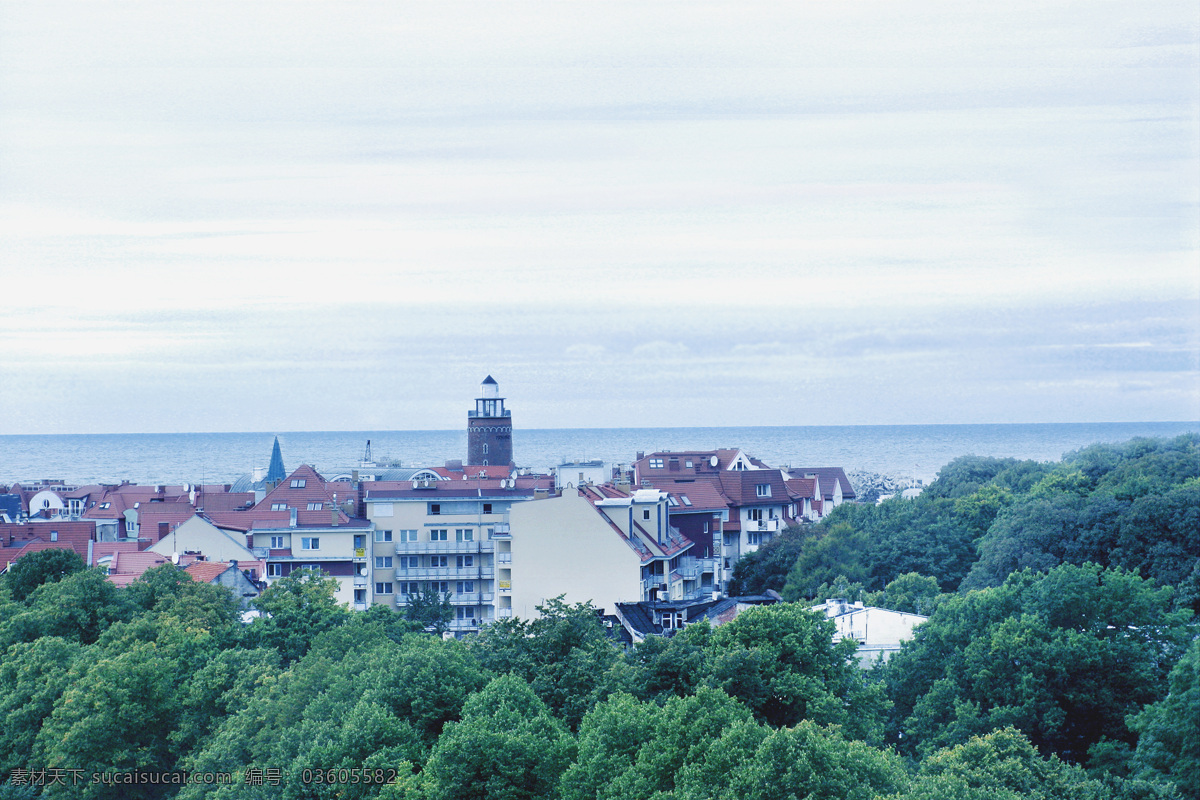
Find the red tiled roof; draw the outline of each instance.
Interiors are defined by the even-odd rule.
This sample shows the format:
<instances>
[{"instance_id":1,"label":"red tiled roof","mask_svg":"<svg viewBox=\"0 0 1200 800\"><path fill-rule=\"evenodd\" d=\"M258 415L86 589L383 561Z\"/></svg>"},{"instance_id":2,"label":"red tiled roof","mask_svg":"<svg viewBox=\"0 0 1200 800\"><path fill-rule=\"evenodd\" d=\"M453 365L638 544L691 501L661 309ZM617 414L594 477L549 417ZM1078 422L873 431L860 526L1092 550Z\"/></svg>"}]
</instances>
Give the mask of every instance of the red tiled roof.
<instances>
[{"instance_id":1,"label":"red tiled roof","mask_svg":"<svg viewBox=\"0 0 1200 800\"><path fill-rule=\"evenodd\" d=\"M0 524L0 550L6 550L11 546L22 547L25 542L42 541L53 547L72 549L86 560L88 553L88 543L95 540L95 522L85 520L67 521L65 519L45 522L8 523ZM54 532L57 532L57 541L52 541Z\"/></svg>"},{"instance_id":2,"label":"red tiled roof","mask_svg":"<svg viewBox=\"0 0 1200 800\"><path fill-rule=\"evenodd\" d=\"M730 500L721 492L720 484L715 475L684 479L668 478L651 478L647 480L653 488L667 492L675 498L678 505L671 506L670 513L681 513L725 510L730 504ZM682 496L686 496L690 504L683 502Z\"/></svg>"},{"instance_id":3,"label":"red tiled roof","mask_svg":"<svg viewBox=\"0 0 1200 800\"><path fill-rule=\"evenodd\" d=\"M197 493L195 506L198 510L202 509L206 512L221 511L242 510L254 506L254 492L231 492L225 491L207 490Z\"/></svg>"},{"instance_id":4,"label":"red tiled roof","mask_svg":"<svg viewBox=\"0 0 1200 800\"><path fill-rule=\"evenodd\" d=\"M185 568L185 570L195 581L205 583L211 583L231 568L233 565L227 562L196 561Z\"/></svg>"},{"instance_id":5,"label":"red tiled roof","mask_svg":"<svg viewBox=\"0 0 1200 800\"><path fill-rule=\"evenodd\" d=\"M142 576L146 570L170 562L166 558L155 553L146 551L128 553L122 552L115 553L109 565L108 580L119 586L126 586Z\"/></svg>"},{"instance_id":6,"label":"red tiled roof","mask_svg":"<svg viewBox=\"0 0 1200 800\"><path fill-rule=\"evenodd\" d=\"M801 498L816 499L817 480L808 478L793 478L784 482L794 498L800 499Z\"/></svg>"},{"instance_id":7,"label":"red tiled roof","mask_svg":"<svg viewBox=\"0 0 1200 800\"><path fill-rule=\"evenodd\" d=\"M142 504L138 510L138 516L139 538L149 539L152 543L158 541L162 538L159 528L161 524L166 523L168 533L197 514L195 508L187 502L174 502L172 503L154 503Z\"/></svg>"},{"instance_id":8,"label":"red tiled roof","mask_svg":"<svg viewBox=\"0 0 1200 800\"><path fill-rule=\"evenodd\" d=\"M136 542L98 542L93 545L92 552L92 563L88 566L95 566L104 558L113 556L118 553L139 552L139 544Z\"/></svg>"},{"instance_id":9,"label":"red tiled roof","mask_svg":"<svg viewBox=\"0 0 1200 800\"><path fill-rule=\"evenodd\" d=\"M503 465L465 465L462 469L452 470L445 467L433 467L428 469L433 472L450 480L462 480L465 475L469 479L485 478L490 479L508 478L514 470L511 466Z\"/></svg>"},{"instance_id":10,"label":"red tiled roof","mask_svg":"<svg viewBox=\"0 0 1200 800\"><path fill-rule=\"evenodd\" d=\"M780 470L735 471L721 472L719 478L723 494L730 499L732 506L788 504L791 499ZM766 497L758 497L757 487L764 484L770 485L770 495Z\"/></svg>"},{"instance_id":11,"label":"red tiled roof","mask_svg":"<svg viewBox=\"0 0 1200 800\"><path fill-rule=\"evenodd\" d=\"M840 483L844 500L856 499L856 495L850 482L842 467L804 467L789 469L790 473L798 477L813 474L819 478L822 493L825 498L832 499L834 483Z\"/></svg>"}]
</instances>

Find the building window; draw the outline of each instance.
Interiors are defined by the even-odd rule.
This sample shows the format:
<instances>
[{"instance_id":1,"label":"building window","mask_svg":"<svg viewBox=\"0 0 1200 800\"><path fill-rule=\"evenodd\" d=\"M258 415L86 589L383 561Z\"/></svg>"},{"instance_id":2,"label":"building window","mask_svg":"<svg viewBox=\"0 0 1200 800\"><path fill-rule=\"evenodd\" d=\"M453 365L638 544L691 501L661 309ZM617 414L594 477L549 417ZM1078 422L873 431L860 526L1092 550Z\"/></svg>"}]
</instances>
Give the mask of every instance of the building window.
<instances>
[{"instance_id":1,"label":"building window","mask_svg":"<svg viewBox=\"0 0 1200 800\"><path fill-rule=\"evenodd\" d=\"M429 556L429 564L430 568L444 568L448 567L448 556L443 555L439 556Z\"/></svg>"},{"instance_id":2,"label":"building window","mask_svg":"<svg viewBox=\"0 0 1200 800\"><path fill-rule=\"evenodd\" d=\"M289 508L287 503L274 503L270 506L272 511L285 511Z\"/></svg>"},{"instance_id":3,"label":"building window","mask_svg":"<svg viewBox=\"0 0 1200 800\"><path fill-rule=\"evenodd\" d=\"M302 543L301 550L316 550L320 549L319 541L319 537L302 537Z\"/></svg>"},{"instance_id":4,"label":"building window","mask_svg":"<svg viewBox=\"0 0 1200 800\"><path fill-rule=\"evenodd\" d=\"M418 556L401 556L399 559L399 568L403 570L414 569L419 568L420 564L420 560Z\"/></svg>"},{"instance_id":5,"label":"building window","mask_svg":"<svg viewBox=\"0 0 1200 800\"><path fill-rule=\"evenodd\" d=\"M411 582L400 582L398 585L398 592L403 595L415 595L419 593L419 587L418 582L413 581Z\"/></svg>"},{"instance_id":6,"label":"building window","mask_svg":"<svg viewBox=\"0 0 1200 800\"><path fill-rule=\"evenodd\" d=\"M465 621L469 620L474 621L476 608L475 607L459 606L456 609L456 615L458 620Z\"/></svg>"},{"instance_id":7,"label":"building window","mask_svg":"<svg viewBox=\"0 0 1200 800\"><path fill-rule=\"evenodd\" d=\"M748 545L757 545L761 544L763 534L759 532L747 532L747 541Z\"/></svg>"},{"instance_id":8,"label":"building window","mask_svg":"<svg viewBox=\"0 0 1200 800\"><path fill-rule=\"evenodd\" d=\"M651 513L649 509L644 509L643 512L643 520L650 520L651 518Z\"/></svg>"},{"instance_id":9,"label":"building window","mask_svg":"<svg viewBox=\"0 0 1200 800\"><path fill-rule=\"evenodd\" d=\"M465 542L473 541L473 529L467 528L469 529L456 529L456 541L462 542L467 541Z\"/></svg>"},{"instance_id":10,"label":"building window","mask_svg":"<svg viewBox=\"0 0 1200 800\"><path fill-rule=\"evenodd\" d=\"M443 541L448 541L448 529L430 529L430 542Z\"/></svg>"},{"instance_id":11,"label":"building window","mask_svg":"<svg viewBox=\"0 0 1200 800\"><path fill-rule=\"evenodd\" d=\"M318 511L323 509L324 504L320 502L311 502L307 504L307 511Z\"/></svg>"},{"instance_id":12,"label":"building window","mask_svg":"<svg viewBox=\"0 0 1200 800\"><path fill-rule=\"evenodd\" d=\"M758 484L756 487L756 495L759 497L771 497L771 484Z\"/></svg>"},{"instance_id":13,"label":"building window","mask_svg":"<svg viewBox=\"0 0 1200 800\"><path fill-rule=\"evenodd\" d=\"M366 603L366 589L354 589L354 603Z\"/></svg>"},{"instance_id":14,"label":"building window","mask_svg":"<svg viewBox=\"0 0 1200 800\"><path fill-rule=\"evenodd\" d=\"M747 510L747 520L754 521L763 521L763 509L759 508L752 508Z\"/></svg>"},{"instance_id":15,"label":"building window","mask_svg":"<svg viewBox=\"0 0 1200 800\"><path fill-rule=\"evenodd\" d=\"M285 542L285 536L270 536L270 549L283 549L286 547Z\"/></svg>"},{"instance_id":16,"label":"building window","mask_svg":"<svg viewBox=\"0 0 1200 800\"><path fill-rule=\"evenodd\" d=\"M438 593L443 595L449 593L449 581L432 581L429 583L430 591Z\"/></svg>"},{"instance_id":17,"label":"building window","mask_svg":"<svg viewBox=\"0 0 1200 800\"><path fill-rule=\"evenodd\" d=\"M456 591L458 594L471 593L475 593L475 585L474 581L458 581L456 584Z\"/></svg>"},{"instance_id":18,"label":"building window","mask_svg":"<svg viewBox=\"0 0 1200 800\"><path fill-rule=\"evenodd\" d=\"M691 460L686 460L685 463L685 467L690 469L694 467L693 461Z\"/></svg>"},{"instance_id":19,"label":"building window","mask_svg":"<svg viewBox=\"0 0 1200 800\"><path fill-rule=\"evenodd\" d=\"M317 564L304 564L301 569L305 569L315 573L323 572L322 568Z\"/></svg>"},{"instance_id":20,"label":"building window","mask_svg":"<svg viewBox=\"0 0 1200 800\"><path fill-rule=\"evenodd\" d=\"M107 502L102 502L104 503L100 503L99 508L107 510L111 507L111 503Z\"/></svg>"},{"instance_id":21,"label":"building window","mask_svg":"<svg viewBox=\"0 0 1200 800\"><path fill-rule=\"evenodd\" d=\"M483 503L483 512L481 513L488 514L493 514L493 505L490 503Z\"/></svg>"},{"instance_id":22,"label":"building window","mask_svg":"<svg viewBox=\"0 0 1200 800\"><path fill-rule=\"evenodd\" d=\"M390 582L375 582L375 594L393 594L393 584Z\"/></svg>"},{"instance_id":23,"label":"building window","mask_svg":"<svg viewBox=\"0 0 1200 800\"><path fill-rule=\"evenodd\" d=\"M374 533L374 538L375 542L386 543L392 542L392 530L376 530Z\"/></svg>"},{"instance_id":24,"label":"building window","mask_svg":"<svg viewBox=\"0 0 1200 800\"><path fill-rule=\"evenodd\" d=\"M304 488L306 485L306 479L293 479L290 483L290 488Z\"/></svg>"},{"instance_id":25,"label":"building window","mask_svg":"<svg viewBox=\"0 0 1200 800\"><path fill-rule=\"evenodd\" d=\"M662 458L651 458L649 461L649 467L653 469L660 469L664 467L664 463Z\"/></svg>"},{"instance_id":26,"label":"building window","mask_svg":"<svg viewBox=\"0 0 1200 800\"><path fill-rule=\"evenodd\" d=\"M471 568L474 566L473 561L473 555L467 555L463 556L461 555L457 557L457 569Z\"/></svg>"},{"instance_id":27,"label":"building window","mask_svg":"<svg viewBox=\"0 0 1200 800\"><path fill-rule=\"evenodd\" d=\"M680 499L685 506L692 506L692 502L687 495L680 495Z\"/></svg>"},{"instance_id":28,"label":"building window","mask_svg":"<svg viewBox=\"0 0 1200 800\"><path fill-rule=\"evenodd\" d=\"M483 446L483 454L488 456L489 452L489 447L488 443L484 443Z\"/></svg>"},{"instance_id":29,"label":"building window","mask_svg":"<svg viewBox=\"0 0 1200 800\"><path fill-rule=\"evenodd\" d=\"M50 542L57 542L59 537L59 531L51 531Z\"/></svg>"},{"instance_id":30,"label":"building window","mask_svg":"<svg viewBox=\"0 0 1200 800\"><path fill-rule=\"evenodd\" d=\"M267 577L274 578L282 577L282 564L278 563L269 563L267 566Z\"/></svg>"},{"instance_id":31,"label":"building window","mask_svg":"<svg viewBox=\"0 0 1200 800\"><path fill-rule=\"evenodd\" d=\"M418 542L418 531L415 529L403 529L399 531L400 538L399 539L400 543L413 542Z\"/></svg>"},{"instance_id":32,"label":"building window","mask_svg":"<svg viewBox=\"0 0 1200 800\"><path fill-rule=\"evenodd\" d=\"M441 515L441 503L430 503L428 513L430 515Z\"/></svg>"},{"instance_id":33,"label":"building window","mask_svg":"<svg viewBox=\"0 0 1200 800\"><path fill-rule=\"evenodd\" d=\"M392 568L393 564L393 558L390 556L375 556L375 569L385 569Z\"/></svg>"}]
</instances>

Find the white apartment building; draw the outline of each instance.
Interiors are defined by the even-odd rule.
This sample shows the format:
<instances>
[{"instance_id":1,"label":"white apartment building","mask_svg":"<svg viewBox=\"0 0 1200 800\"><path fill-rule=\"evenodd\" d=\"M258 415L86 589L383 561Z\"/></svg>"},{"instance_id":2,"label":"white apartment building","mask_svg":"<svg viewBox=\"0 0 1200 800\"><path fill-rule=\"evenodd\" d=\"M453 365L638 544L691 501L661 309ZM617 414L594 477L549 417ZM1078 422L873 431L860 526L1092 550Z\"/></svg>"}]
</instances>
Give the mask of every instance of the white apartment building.
<instances>
[{"instance_id":1,"label":"white apartment building","mask_svg":"<svg viewBox=\"0 0 1200 800\"><path fill-rule=\"evenodd\" d=\"M524 476L499 479L418 480L402 482L371 482L363 484L365 515L374 525L370 583L374 603L404 608L410 597L423 589L449 595L456 614L449 628L458 634L473 631L501 616L511 615L511 551L510 512L514 505L548 492L552 480L546 476Z\"/></svg>"}]
</instances>

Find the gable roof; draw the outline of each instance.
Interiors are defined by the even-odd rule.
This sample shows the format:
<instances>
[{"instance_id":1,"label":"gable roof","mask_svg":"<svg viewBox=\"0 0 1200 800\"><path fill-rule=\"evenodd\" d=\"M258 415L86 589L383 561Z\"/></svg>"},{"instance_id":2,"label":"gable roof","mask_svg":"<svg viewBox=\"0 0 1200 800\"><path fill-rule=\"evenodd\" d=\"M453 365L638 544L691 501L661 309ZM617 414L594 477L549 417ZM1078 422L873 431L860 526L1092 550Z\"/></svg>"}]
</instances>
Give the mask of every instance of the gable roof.
<instances>
[{"instance_id":1,"label":"gable roof","mask_svg":"<svg viewBox=\"0 0 1200 800\"><path fill-rule=\"evenodd\" d=\"M205 583L212 583L234 566L230 563L226 562L197 561L188 565L184 571L188 573L195 581Z\"/></svg>"},{"instance_id":2,"label":"gable roof","mask_svg":"<svg viewBox=\"0 0 1200 800\"><path fill-rule=\"evenodd\" d=\"M796 478L814 475L818 478L823 497L827 499L832 499L834 495L834 483L840 483L843 500L855 500L856 495L850 481L842 467L804 467L802 468L789 468L789 473Z\"/></svg>"}]
</instances>

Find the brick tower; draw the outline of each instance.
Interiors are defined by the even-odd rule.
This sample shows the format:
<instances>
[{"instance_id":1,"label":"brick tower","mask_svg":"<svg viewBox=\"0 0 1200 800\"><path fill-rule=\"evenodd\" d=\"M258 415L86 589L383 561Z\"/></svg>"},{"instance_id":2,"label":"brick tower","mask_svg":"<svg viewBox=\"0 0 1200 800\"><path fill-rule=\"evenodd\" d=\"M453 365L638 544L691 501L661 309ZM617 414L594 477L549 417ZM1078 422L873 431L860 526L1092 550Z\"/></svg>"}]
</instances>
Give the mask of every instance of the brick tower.
<instances>
[{"instance_id":1,"label":"brick tower","mask_svg":"<svg viewBox=\"0 0 1200 800\"><path fill-rule=\"evenodd\" d=\"M504 398L500 397L497 383L489 374L481 384L481 396L477 398L475 409L468 412L468 443L467 464L476 466L489 465L511 466L513 462L512 449L512 428L511 413L504 406Z\"/></svg>"}]
</instances>

